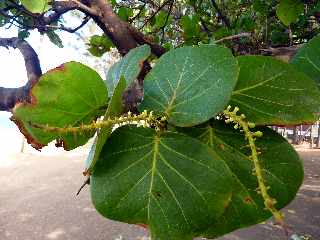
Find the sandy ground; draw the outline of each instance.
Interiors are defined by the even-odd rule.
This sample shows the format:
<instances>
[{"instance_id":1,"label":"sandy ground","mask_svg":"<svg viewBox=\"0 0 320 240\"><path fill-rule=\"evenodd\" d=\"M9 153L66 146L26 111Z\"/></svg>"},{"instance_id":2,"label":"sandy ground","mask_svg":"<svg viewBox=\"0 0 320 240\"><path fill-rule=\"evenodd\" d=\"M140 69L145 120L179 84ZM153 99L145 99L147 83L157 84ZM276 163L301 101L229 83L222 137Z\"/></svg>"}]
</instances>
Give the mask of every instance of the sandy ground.
<instances>
[{"instance_id":1,"label":"sandy ground","mask_svg":"<svg viewBox=\"0 0 320 240\"><path fill-rule=\"evenodd\" d=\"M110 221L103 218L95 211L91 204L88 189L84 190L77 198L75 193L83 181L82 173L86 149L81 149L67 153L54 151L51 147L47 149L42 153L38 153L27 148L24 154L19 153L21 139L19 135L16 139L2 140L0 144L2 151L7 153L1 155L0 160L0 240L48 240L52 239L65 240L147 240L148 233L142 228L136 226ZM305 162L305 181L296 199L284 210L287 221L293 232L302 235L311 235L313 240L320 240L320 150L306 150L302 147L299 151ZM275 226L270 221L247 229L241 230L225 236L218 240L273 240L284 239L282 230ZM17 143L13 147L11 141ZM8 147L10 146L14 149L15 153Z\"/></svg>"}]
</instances>

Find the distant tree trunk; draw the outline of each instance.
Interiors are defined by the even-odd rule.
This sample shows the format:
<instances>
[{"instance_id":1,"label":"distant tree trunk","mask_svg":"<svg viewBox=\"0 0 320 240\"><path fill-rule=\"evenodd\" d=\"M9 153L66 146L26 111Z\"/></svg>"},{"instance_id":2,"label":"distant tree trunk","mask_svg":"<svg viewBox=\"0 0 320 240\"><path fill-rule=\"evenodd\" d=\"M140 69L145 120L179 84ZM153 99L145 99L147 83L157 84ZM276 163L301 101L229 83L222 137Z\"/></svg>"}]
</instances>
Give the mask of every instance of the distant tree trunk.
<instances>
[{"instance_id":1,"label":"distant tree trunk","mask_svg":"<svg viewBox=\"0 0 320 240\"><path fill-rule=\"evenodd\" d=\"M318 128L317 141L316 147L319 148L320 144L320 121L318 121Z\"/></svg>"},{"instance_id":2,"label":"distant tree trunk","mask_svg":"<svg viewBox=\"0 0 320 240\"><path fill-rule=\"evenodd\" d=\"M24 153L25 145L25 138L23 135L22 139L22 143L20 151L20 153Z\"/></svg>"},{"instance_id":3,"label":"distant tree trunk","mask_svg":"<svg viewBox=\"0 0 320 240\"><path fill-rule=\"evenodd\" d=\"M310 146L311 150L313 147L313 133L312 135L313 129L313 125L311 125L310 132Z\"/></svg>"},{"instance_id":4,"label":"distant tree trunk","mask_svg":"<svg viewBox=\"0 0 320 240\"><path fill-rule=\"evenodd\" d=\"M296 144L296 146L299 142L298 129L296 125L293 130L293 144Z\"/></svg>"}]
</instances>

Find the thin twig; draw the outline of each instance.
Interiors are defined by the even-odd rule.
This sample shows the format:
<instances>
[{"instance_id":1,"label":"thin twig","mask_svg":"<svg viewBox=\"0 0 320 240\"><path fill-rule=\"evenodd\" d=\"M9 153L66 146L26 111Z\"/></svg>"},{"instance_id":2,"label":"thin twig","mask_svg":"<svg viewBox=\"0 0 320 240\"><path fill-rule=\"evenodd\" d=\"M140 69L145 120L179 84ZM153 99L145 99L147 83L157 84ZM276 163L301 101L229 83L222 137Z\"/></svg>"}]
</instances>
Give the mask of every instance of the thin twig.
<instances>
[{"instance_id":1,"label":"thin twig","mask_svg":"<svg viewBox=\"0 0 320 240\"><path fill-rule=\"evenodd\" d=\"M160 42L160 44L162 44L164 39L165 32L165 28L168 22L169 18L170 14L171 16L172 9L174 2L174 0L172 0L167 14L164 25L161 27L162 31L162 36Z\"/></svg>"},{"instance_id":2,"label":"thin twig","mask_svg":"<svg viewBox=\"0 0 320 240\"><path fill-rule=\"evenodd\" d=\"M84 182L80 187L76 194L77 197L85 186L90 184L90 177L87 177L87 178Z\"/></svg>"},{"instance_id":3,"label":"thin twig","mask_svg":"<svg viewBox=\"0 0 320 240\"><path fill-rule=\"evenodd\" d=\"M231 28L231 25L229 20L222 12L215 1L216 0L211 0L212 5L215 9L218 14L218 15L226 26L229 28Z\"/></svg>"},{"instance_id":4,"label":"thin twig","mask_svg":"<svg viewBox=\"0 0 320 240\"><path fill-rule=\"evenodd\" d=\"M160 11L162 9L169 3L173 1L172 0L168 0L164 2L151 16L145 20L143 25L139 28L139 30L143 29L149 21L153 19Z\"/></svg>"},{"instance_id":5,"label":"thin twig","mask_svg":"<svg viewBox=\"0 0 320 240\"><path fill-rule=\"evenodd\" d=\"M252 35L251 33L245 32L243 33L242 33L230 36L225 37L220 39L216 41L215 42L215 43L219 43L227 40L231 40L240 38L245 37L251 37Z\"/></svg>"}]
</instances>

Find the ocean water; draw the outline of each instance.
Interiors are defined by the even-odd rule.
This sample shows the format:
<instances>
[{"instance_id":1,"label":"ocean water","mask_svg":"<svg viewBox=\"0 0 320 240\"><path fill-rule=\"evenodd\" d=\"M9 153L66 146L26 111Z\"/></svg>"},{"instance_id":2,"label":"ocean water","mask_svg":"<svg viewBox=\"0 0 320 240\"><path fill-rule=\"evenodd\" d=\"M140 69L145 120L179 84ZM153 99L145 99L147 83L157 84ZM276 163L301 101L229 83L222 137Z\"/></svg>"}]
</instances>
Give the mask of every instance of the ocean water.
<instances>
[{"instance_id":1,"label":"ocean water","mask_svg":"<svg viewBox=\"0 0 320 240\"><path fill-rule=\"evenodd\" d=\"M0 128L4 128L8 129L12 128L16 128L16 126L9 118L11 117L11 113L4 112L0 112Z\"/></svg>"}]
</instances>

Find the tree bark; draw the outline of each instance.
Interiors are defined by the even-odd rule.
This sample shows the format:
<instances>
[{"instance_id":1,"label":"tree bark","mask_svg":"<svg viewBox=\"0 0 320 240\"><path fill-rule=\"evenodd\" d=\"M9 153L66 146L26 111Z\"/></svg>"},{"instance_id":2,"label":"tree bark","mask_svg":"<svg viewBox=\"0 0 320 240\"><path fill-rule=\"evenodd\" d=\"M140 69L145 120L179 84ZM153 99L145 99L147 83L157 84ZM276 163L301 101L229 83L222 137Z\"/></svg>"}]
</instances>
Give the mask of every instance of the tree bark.
<instances>
[{"instance_id":1,"label":"tree bark","mask_svg":"<svg viewBox=\"0 0 320 240\"><path fill-rule=\"evenodd\" d=\"M21 102L28 102L32 99L29 94L31 88L38 80L42 74L42 70L41 69L39 60L37 55L33 48L25 41L17 38L0 38L0 46L8 48L11 47L19 50L23 56L27 73L28 81L26 85L22 87L16 88L8 88L0 87L0 111L10 111L14 107L16 103Z\"/></svg>"}]
</instances>

